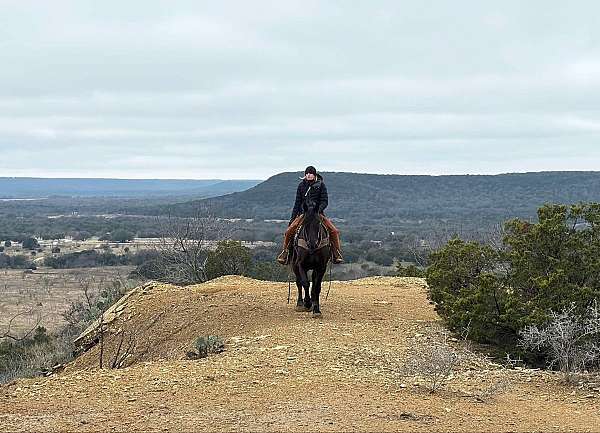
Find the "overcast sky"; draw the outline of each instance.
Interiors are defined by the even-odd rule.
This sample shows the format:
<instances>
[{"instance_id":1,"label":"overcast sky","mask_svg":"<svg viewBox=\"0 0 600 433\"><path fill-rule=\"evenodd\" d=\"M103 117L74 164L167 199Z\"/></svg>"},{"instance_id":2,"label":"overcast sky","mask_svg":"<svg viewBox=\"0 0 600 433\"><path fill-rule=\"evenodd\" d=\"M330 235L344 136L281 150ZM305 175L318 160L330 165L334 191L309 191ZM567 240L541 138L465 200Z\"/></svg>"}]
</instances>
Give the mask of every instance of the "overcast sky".
<instances>
[{"instance_id":1,"label":"overcast sky","mask_svg":"<svg viewBox=\"0 0 600 433\"><path fill-rule=\"evenodd\" d=\"M108 1L50 1L0 0L0 176L166 178L265 178L282 171L302 170L309 163L324 171L414 174L492 173L551 170L600 170L600 1L425 1L332 1L247 1Z\"/></svg>"}]
</instances>

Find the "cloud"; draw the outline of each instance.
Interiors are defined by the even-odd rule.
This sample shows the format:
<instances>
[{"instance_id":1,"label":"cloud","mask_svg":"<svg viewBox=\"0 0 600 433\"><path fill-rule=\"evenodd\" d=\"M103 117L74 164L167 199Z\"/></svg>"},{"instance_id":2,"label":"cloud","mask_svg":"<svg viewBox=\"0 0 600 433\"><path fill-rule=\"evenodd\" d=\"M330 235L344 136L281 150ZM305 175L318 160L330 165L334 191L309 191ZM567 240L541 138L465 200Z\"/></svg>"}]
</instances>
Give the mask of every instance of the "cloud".
<instances>
[{"instance_id":1,"label":"cloud","mask_svg":"<svg viewBox=\"0 0 600 433\"><path fill-rule=\"evenodd\" d=\"M314 161L322 169L388 173L485 173L554 169L597 169L600 158L600 110L596 107L600 94L600 32L594 20L600 8L595 1L581 1L568 4L509 1L494 5L474 3L378 1L352 4L333 1L308 1L136 2L57 1L53 2L5 1L0 23L0 172L4 175L71 176L265 178L282 170L296 170Z\"/></svg>"}]
</instances>

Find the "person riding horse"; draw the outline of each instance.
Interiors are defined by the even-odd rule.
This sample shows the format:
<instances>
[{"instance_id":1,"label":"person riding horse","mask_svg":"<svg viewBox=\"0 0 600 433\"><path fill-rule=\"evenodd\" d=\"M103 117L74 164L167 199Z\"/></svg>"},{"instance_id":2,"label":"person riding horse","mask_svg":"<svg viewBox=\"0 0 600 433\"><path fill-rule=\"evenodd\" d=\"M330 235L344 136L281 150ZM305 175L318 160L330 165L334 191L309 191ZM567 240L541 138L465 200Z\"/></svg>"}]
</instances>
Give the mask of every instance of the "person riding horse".
<instances>
[{"instance_id":1,"label":"person riding horse","mask_svg":"<svg viewBox=\"0 0 600 433\"><path fill-rule=\"evenodd\" d=\"M315 202L322 221L329 233L332 250L332 262L338 264L344 262L341 252L339 236L339 231L330 220L323 213L324 209L328 206L328 192L322 177L313 166L308 166L305 171L305 175L302 179L297 188L296 197L294 206L288 228L284 235L283 249L277 258L277 261L282 264L288 264L290 259L291 241L304 219L303 208L307 201L313 201Z\"/></svg>"}]
</instances>

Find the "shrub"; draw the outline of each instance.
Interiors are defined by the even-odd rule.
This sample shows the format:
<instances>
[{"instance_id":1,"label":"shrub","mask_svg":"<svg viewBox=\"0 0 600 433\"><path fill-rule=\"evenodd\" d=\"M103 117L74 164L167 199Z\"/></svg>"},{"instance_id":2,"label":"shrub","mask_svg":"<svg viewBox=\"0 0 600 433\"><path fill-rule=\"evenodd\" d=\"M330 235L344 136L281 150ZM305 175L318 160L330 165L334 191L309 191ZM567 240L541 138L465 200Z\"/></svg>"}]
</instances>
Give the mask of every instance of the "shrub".
<instances>
[{"instance_id":1,"label":"shrub","mask_svg":"<svg viewBox=\"0 0 600 433\"><path fill-rule=\"evenodd\" d=\"M110 234L110 241L122 243L131 241L135 238L135 234L127 230L121 229L119 229Z\"/></svg>"},{"instance_id":2,"label":"shrub","mask_svg":"<svg viewBox=\"0 0 600 433\"><path fill-rule=\"evenodd\" d=\"M552 311L548 322L539 327L535 325L529 326L520 332L521 343L526 349L543 350L548 354L550 368L557 364L567 381L570 381L573 373L577 373L594 364L600 359L600 310L596 301L584 314L577 314L574 304L558 313Z\"/></svg>"},{"instance_id":3,"label":"shrub","mask_svg":"<svg viewBox=\"0 0 600 433\"><path fill-rule=\"evenodd\" d=\"M423 278L425 275L425 271L413 264L407 266L403 266L400 261L397 266L396 276L403 277L416 277Z\"/></svg>"},{"instance_id":4,"label":"shrub","mask_svg":"<svg viewBox=\"0 0 600 433\"><path fill-rule=\"evenodd\" d=\"M65 254L58 256L48 256L44 258L44 265L57 269L80 268L86 267L109 266L115 266L127 264L136 264L139 260L136 256L126 255L117 255L109 250L104 250L100 252L95 250L86 250Z\"/></svg>"},{"instance_id":5,"label":"shrub","mask_svg":"<svg viewBox=\"0 0 600 433\"><path fill-rule=\"evenodd\" d=\"M261 261L253 263L248 275L249 276L256 279L270 281L287 281L290 277L288 274L288 268L284 267L277 263L273 261L269 262L265 261Z\"/></svg>"},{"instance_id":6,"label":"shrub","mask_svg":"<svg viewBox=\"0 0 600 433\"><path fill-rule=\"evenodd\" d=\"M92 233L85 231L78 231L70 233L69 233L73 240L78 241L83 241L92 237Z\"/></svg>"},{"instance_id":7,"label":"shrub","mask_svg":"<svg viewBox=\"0 0 600 433\"><path fill-rule=\"evenodd\" d=\"M251 267L251 262L252 258L250 250L242 245L240 241L220 241L215 251L210 251L207 256L206 267L206 273L209 280L224 275L248 275Z\"/></svg>"},{"instance_id":8,"label":"shrub","mask_svg":"<svg viewBox=\"0 0 600 433\"><path fill-rule=\"evenodd\" d=\"M55 336L48 334L45 328L38 326L32 336L21 340L4 340L0 341L0 383L5 383L20 377L27 377L39 375L52 369L52 367L67 361L71 359L72 346L71 341L73 336L67 335L59 335Z\"/></svg>"},{"instance_id":9,"label":"shrub","mask_svg":"<svg viewBox=\"0 0 600 433\"><path fill-rule=\"evenodd\" d=\"M224 344L221 338L217 336L210 336L206 337L202 336L197 338L194 344L193 350L187 353L187 357L191 359L205 358L211 353L220 353L224 351Z\"/></svg>"},{"instance_id":10,"label":"shrub","mask_svg":"<svg viewBox=\"0 0 600 433\"><path fill-rule=\"evenodd\" d=\"M29 237L24 239L22 243L22 247L25 249L35 250L39 248L39 244L36 238L32 237Z\"/></svg>"},{"instance_id":11,"label":"shrub","mask_svg":"<svg viewBox=\"0 0 600 433\"><path fill-rule=\"evenodd\" d=\"M54 334L48 334L43 326L36 328L32 336L22 339L10 338L0 339L0 384L17 378L36 376L49 371L73 359L75 348L73 342L77 336L119 299L131 287L118 279L108 282L101 280L97 292L90 291L93 279L81 280L81 283L84 294L82 299L71 304L67 312L62 315L67 323ZM132 348L131 343L135 343L134 336L121 333L122 350L118 349L108 361L111 368L119 368L125 364ZM218 346L215 342L211 342L211 350L215 350Z\"/></svg>"},{"instance_id":12,"label":"shrub","mask_svg":"<svg viewBox=\"0 0 600 433\"><path fill-rule=\"evenodd\" d=\"M468 243L458 239L453 239L443 248L431 255L431 264L426 273L429 290L429 297L434 302L435 308L451 330L458 331L471 327L470 337L478 341L495 342L506 325L499 311L504 307L504 298L498 278L494 272L497 261L497 252L490 247L473 242Z\"/></svg>"},{"instance_id":13,"label":"shrub","mask_svg":"<svg viewBox=\"0 0 600 433\"><path fill-rule=\"evenodd\" d=\"M447 336L443 334L440 336L436 336L433 341L429 341L416 347L409 357L404 367L404 375L408 377L418 376L425 380L430 392L434 393L449 377L452 373L454 368L458 363L460 358L458 353L447 343Z\"/></svg>"},{"instance_id":14,"label":"shrub","mask_svg":"<svg viewBox=\"0 0 600 433\"><path fill-rule=\"evenodd\" d=\"M32 264L28 257L24 255L16 255L12 256L4 253L0 253L0 269L4 268L15 269L24 269L29 268Z\"/></svg>"},{"instance_id":15,"label":"shrub","mask_svg":"<svg viewBox=\"0 0 600 433\"><path fill-rule=\"evenodd\" d=\"M470 325L470 337L477 341L510 347L515 350L518 346L519 332L529 326L540 326L552 317L552 311L561 311L573 304L575 314L581 314L594 299L600 296L600 263L597 259L600 254L600 204L582 204L568 207L561 205L547 205L539 209L537 224L516 219L505 223L506 234L502 247L496 248L475 242L466 242L459 239L452 239L441 249L431 254L429 267L426 273L430 299L434 302L436 310L452 330L460 330Z\"/></svg>"}]
</instances>

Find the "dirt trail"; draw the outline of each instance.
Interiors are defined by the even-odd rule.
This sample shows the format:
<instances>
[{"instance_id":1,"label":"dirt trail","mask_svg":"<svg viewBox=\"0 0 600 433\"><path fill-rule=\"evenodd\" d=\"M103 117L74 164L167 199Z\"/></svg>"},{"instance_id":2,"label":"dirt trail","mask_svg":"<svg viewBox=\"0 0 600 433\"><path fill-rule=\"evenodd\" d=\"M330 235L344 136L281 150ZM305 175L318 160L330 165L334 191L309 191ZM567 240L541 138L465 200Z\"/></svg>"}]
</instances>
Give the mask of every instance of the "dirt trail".
<instances>
[{"instance_id":1,"label":"dirt trail","mask_svg":"<svg viewBox=\"0 0 600 433\"><path fill-rule=\"evenodd\" d=\"M440 322L427 300L424 283L421 279L381 277L334 283L329 300L322 303L323 319L312 319L308 313L294 313L293 304L286 305L287 284L262 282L240 277L225 277L200 285L181 288L164 285L150 285L136 291L116 313L105 348L109 357L121 333L136 330L135 364L118 370L98 369L98 346L92 348L61 373L45 378L22 380L0 388L0 431L283 431L600 431L599 391L562 386L558 375L530 370L501 371L494 364L462 365L440 392L431 396L418 378L402 378L399 372L416 339L427 339ZM227 351L201 360L185 360L185 353L198 335L222 336ZM483 402L475 396L501 379L502 374L509 376L513 384L504 392Z\"/></svg>"}]
</instances>

